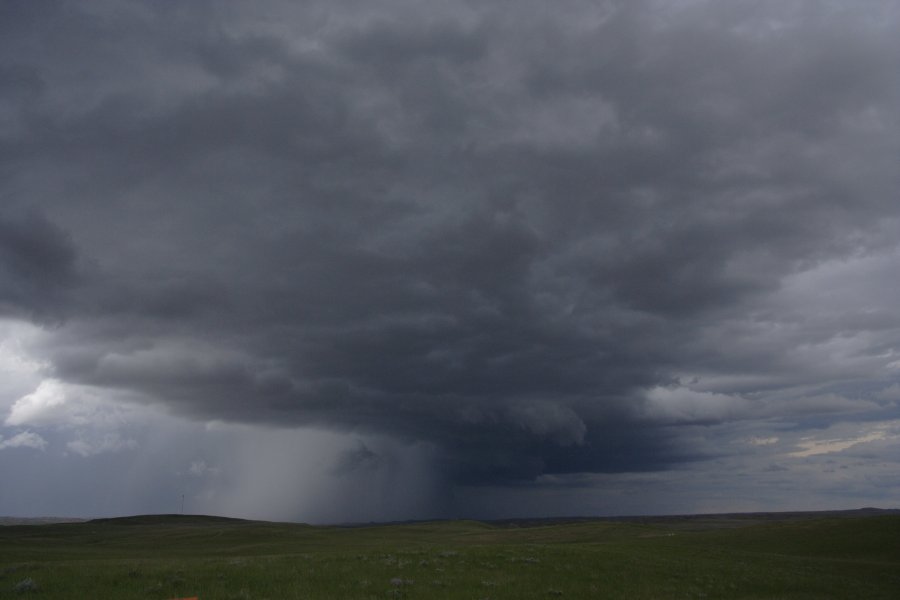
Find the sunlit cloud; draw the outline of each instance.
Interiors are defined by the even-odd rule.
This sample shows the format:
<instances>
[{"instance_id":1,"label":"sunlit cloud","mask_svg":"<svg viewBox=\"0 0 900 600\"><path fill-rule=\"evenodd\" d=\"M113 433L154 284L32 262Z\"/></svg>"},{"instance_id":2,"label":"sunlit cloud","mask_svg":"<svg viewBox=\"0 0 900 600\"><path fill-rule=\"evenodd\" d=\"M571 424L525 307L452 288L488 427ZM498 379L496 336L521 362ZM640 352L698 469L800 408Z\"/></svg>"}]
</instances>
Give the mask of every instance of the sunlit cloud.
<instances>
[{"instance_id":1,"label":"sunlit cloud","mask_svg":"<svg viewBox=\"0 0 900 600\"><path fill-rule=\"evenodd\" d=\"M40 450L44 450L48 444L46 440L34 432L26 431L18 433L7 439L0 435L0 450L11 448L30 448Z\"/></svg>"},{"instance_id":2,"label":"sunlit cloud","mask_svg":"<svg viewBox=\"0 0 900 600\"><path fill-rule=\"evenodd\" d=\"M879 429L858 436L854 438L832 439L823 439L807 438L801 439L796 445L801 449L787 454L788 456L797 457L806 457L824 454L838 453L861 444L889 439L897 439L898 435L892 435L883 429Z\"/></svg>"}]
</instances>

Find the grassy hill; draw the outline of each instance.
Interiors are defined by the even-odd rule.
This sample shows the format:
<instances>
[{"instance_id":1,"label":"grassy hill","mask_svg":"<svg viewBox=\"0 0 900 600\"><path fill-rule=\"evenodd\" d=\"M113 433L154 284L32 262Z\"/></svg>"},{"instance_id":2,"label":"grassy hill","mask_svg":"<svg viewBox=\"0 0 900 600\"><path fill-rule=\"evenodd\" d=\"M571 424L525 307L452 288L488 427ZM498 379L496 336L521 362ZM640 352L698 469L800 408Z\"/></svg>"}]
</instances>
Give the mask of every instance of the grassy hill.
<instances>
[{"instance_id":1,"label":"grassy hill","mask_svg":"<svg viewBox=\"0 0 900 600\"><path fill-rule=\"evenodd\" d=\"M37 599L90 598L157 599L197 596L203 600L223 599L426 598L430 599L633 598L900 598L900 514L841 514L678 517L611 520L540 521L484 523L472 521L433 522L349 527L322 527L198 516L164 515L106 519L77 523L0 527L0 598L33 597Z\"/></svg>"}]
</instances>

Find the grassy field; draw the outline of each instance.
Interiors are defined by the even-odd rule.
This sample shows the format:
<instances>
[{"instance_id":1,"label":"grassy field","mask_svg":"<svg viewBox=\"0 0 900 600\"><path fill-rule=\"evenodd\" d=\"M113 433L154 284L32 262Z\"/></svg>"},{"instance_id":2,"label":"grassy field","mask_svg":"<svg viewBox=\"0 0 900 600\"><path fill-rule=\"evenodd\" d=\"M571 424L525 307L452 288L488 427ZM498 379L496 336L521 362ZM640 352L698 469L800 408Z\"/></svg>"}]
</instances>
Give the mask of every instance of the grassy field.
<instances>
[{"instance_id":1,"label":"grassy field","mask_svg":"<svg viewBox=\"0 0 900 600\"><path fill-rule=\"evenodd\" d=\"M586 521L571 523L493 524L465 521L344 528L253 522L206 517L178 516L137 517L80 523L0 527L0 598L71 599L163 599L195 596L201 599L404 599L693 598L763 598L810 599L833 598L900 598L900 515L879 516L768 519L736 518L655 519L640 521Z\"/></svg>"}]
</instances>

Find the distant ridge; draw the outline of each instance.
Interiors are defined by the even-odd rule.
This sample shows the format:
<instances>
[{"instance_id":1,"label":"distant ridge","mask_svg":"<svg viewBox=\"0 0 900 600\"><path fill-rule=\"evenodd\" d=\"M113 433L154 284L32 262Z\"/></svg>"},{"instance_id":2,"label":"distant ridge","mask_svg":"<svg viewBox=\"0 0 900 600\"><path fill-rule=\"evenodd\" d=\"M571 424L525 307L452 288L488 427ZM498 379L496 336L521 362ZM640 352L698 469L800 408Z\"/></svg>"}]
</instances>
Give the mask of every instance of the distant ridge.
<instances>
[{"instance_id":1,"label":"distant ridge","mask_svg":"<svg viewBox=\"0 0 900 600\"><path fill-rule=\"evenodd\" d=\"M649 524L698 523L717 523L725 526L728 522L738 525L756 522L798 520L830 518L855 518L885 515L900 515L900 508L887 509L871 507L856 509L812 511L756 512L653 515L547 517L533 517L477 520L473 519L432 519L377 522L365 522L324 524L322 527L356 528L437 523L468 523L484 527L513 528L523 528L595 522L623 522ZM192 525L196 526L270 524L309 525L296 522L284 523L208 515L157 514L90 519L58 517L0 517L0 526L65 524L70 523L82 523L130 526L151 525Z\"/></svg>"},{"instance_id":2,"label":"distant ridge","mask_svg":"<svg viewBox=\"0 0 900 600\"><path fill-rule=\"evenodd\" d=\"M331 526L353 528L398 525L409 525L445 522L469 522L498 527L533 527L594 522L663 523L701 521L768 521L812 519L834 517L845 518L885 515L900 515L900 509L886 509L871 507L855 509L811 511L759 512L677 514L659 515L576 516L562 517L531 517L496 519L425 519L379 522L362 522L338 523Z\"/></svg>"},{"instance_id":3,"label":"distant ridge","mask_svg":"<svg viewBox=\"0 0 900 600\"><path fill-rule=\"evenodd\" d=\"M58 517L4 517L0 516L0 526L31 525L41 525L67 523L79 523L86 522L87 519L80 518Z\"/></svg>"},{"instance_id":4,"label":"distant ridge","mask_svg":"<svg viewBox=\"0 0 900 600\"><path fill-rule=\"evenodd\" d=\"M120 517L92 519L86 522L93 524L134 525L153 525L168 524L187 525L191 524L198 525L205 525L265 523L265 521L257 521L228 517L204 515L162 514L154 515L139 515Z\"/></svg>"},{"instance_id":5,"label":"distant ridge","mask_svg":"<svg viewBox=\"0 0 900 600\"><path fill-rule=\"evenodd\" d=\"M529 527L590 522L625 522L650 524L655 523L663 523L701 521L770 521L833 518L848 518L885 515L900 515L900 509L886 509L870 507L857 509L812 511L712 513L657 515L635 515L588 517L551 517L498 519L483 522L494 525L512 527Z\"/></svg>"}]
</instances>

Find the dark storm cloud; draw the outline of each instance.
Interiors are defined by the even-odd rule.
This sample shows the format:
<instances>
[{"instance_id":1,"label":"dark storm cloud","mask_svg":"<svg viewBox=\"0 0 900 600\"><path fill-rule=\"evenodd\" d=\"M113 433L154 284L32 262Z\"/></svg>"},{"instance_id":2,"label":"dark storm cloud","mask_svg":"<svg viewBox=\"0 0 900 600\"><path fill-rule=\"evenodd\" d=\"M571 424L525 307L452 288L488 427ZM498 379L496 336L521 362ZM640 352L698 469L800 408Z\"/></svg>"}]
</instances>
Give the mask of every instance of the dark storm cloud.
<instances>
[{"instance_id":1,"label":"dark storm cloud","mask_svg":"<svg viewBox=\"0 0 900 600\"><path fill-rule=\"evenodd\" d=\"M77 282L76 267L76 252L68 236L36 210L7 210L0 211L0 314L7 316L23 315L39 319L44 319L59 313L65 294Z\"/></svg>"},{"instance_id":2,"label":"dark storm cloud","mask_svg":"<svg viewBox=\"0 0 900 600\"><path fill-rule=\"evenodd\" d=\"M717 392L759 392L790 371L803 384L813 368L790 354L817 333L806 329L762 347L734 333L742 320L802 323L802 317L772 310L769 299L787 278L830 260L882 251L896 240L898 49L890 4L871 2L880 23L831 3L634 3L563 3L553 9L447 4L432 14L389 3L367 14L352 5L277 4L252 15L228 4L177 9L150 3L45 6L40 17L24 16L27 4L10 4L0 72L4 87L0 141L5 190L44 212L0 224L1 300L15 307L57 305L74 277L76 252L90 259L81 289L65 303L69 320L42 351L61 380L135 392L196 418L349 428L435 442L446 470L458 481L506 481L552 473L656 470L703 455L645 412L646 390L675 385L683 373L752 379L760 384L726 386Z\"/></svg>"}]
</instances>

